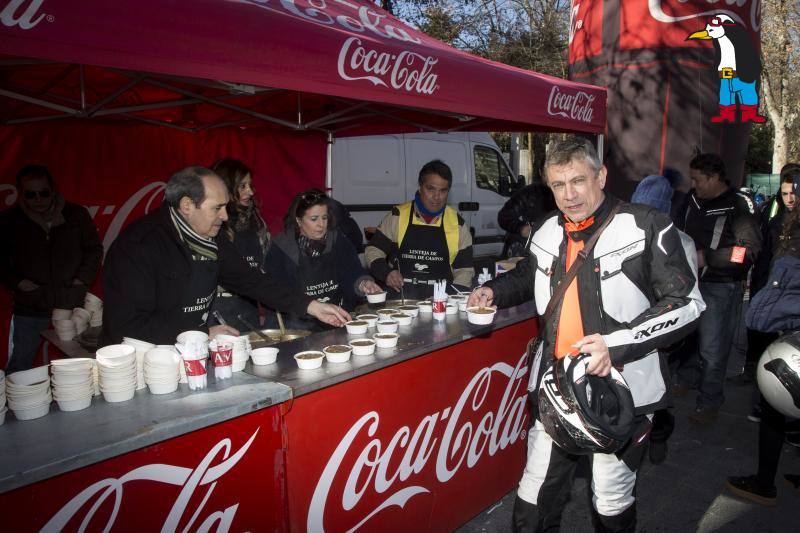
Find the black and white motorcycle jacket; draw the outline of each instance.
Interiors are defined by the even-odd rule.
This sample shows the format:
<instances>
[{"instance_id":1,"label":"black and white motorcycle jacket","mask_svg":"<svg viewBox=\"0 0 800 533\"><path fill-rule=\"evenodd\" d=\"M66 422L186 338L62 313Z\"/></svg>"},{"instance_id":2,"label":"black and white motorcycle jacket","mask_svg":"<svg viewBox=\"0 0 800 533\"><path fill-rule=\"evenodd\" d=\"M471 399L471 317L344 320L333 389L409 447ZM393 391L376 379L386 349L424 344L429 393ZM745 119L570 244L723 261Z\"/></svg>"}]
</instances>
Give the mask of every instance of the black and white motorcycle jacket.
<instances>
[{"instance_id":1,"label":"black and white motorcycle jacket","mask_svg":"<svg viewBox=\"0 0 800 533\"><path fill-rule=\"evenodd\" d=\"M577 275L581 318L585 335L600 333L608 346L613 366L620 369L630 388L638 414L650 413L665 406L668 374L665 358L661 357L658 350L673 344L691 332L705 306L699 291L697 280L678 231L666 216L647 206L623 203L618 212L597 242L589 258ZM538 313L543 314L554 290L565 274L566 240L563 215L557 212L552 214L532 233L527 246L529 254L515 269L487 284L494 292L494 303L501 307L513 306L534 298ZM533 388L538 387L537 378L552 360L560 311L559 305L548 323L541 325L544 340L541 362L532 369ZM615 200L607 196L594 215L595 222L584 230L572 233L572 239L586 241L608 215Z\"/></svg>"}]
</instances>

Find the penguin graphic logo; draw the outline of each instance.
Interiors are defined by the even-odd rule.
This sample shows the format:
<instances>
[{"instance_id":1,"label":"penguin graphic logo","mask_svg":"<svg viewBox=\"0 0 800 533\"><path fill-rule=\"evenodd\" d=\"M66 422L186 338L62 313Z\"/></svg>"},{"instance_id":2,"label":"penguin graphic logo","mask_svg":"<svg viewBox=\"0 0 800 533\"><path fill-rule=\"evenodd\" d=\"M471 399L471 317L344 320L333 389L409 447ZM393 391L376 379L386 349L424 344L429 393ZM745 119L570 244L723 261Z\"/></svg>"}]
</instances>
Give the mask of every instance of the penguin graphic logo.
<instances>
[{"instance_id":1,"label":"penguin graphic logo","mask_svg":"<svg viewBox=\"0 0 800 533\"><path fill-rule=\"evenodd\" d=\"M738 103L741 114L741 122L749 122L762 123L766 121L766 117L758 115L759 98L756 86L760 74L761 66L759 54L746 29L726 14L718 13L711 18L704 29L691 34L686 40L712 40L715 51L715 58L720 81L719 98L719 115L711 117L711 123L737 123L736 108Z\"/></svg>"}]
</instances>

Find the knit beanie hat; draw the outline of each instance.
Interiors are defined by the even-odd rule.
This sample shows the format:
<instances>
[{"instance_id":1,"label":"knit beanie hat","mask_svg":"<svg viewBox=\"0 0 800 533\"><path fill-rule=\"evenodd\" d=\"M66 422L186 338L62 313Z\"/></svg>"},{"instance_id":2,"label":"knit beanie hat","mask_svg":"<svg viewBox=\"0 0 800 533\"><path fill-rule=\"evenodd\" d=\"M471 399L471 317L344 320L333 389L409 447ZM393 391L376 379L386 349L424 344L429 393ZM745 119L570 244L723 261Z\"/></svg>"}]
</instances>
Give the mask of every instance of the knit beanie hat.
<instances>
[{"instance_id":1,"label":"knit beanie hat","mask_svg":"<svg viewBox=\"0 0 800 533\"><path fill-rule=\"evenodd\" d=\"M658 175L650 175L640 181L631 198L631 203L638 203L647 205L656 209L664 213L669 214L671 207L671 200L674 192L670 183L665 177Z\"/></svg>"}]
</instances>

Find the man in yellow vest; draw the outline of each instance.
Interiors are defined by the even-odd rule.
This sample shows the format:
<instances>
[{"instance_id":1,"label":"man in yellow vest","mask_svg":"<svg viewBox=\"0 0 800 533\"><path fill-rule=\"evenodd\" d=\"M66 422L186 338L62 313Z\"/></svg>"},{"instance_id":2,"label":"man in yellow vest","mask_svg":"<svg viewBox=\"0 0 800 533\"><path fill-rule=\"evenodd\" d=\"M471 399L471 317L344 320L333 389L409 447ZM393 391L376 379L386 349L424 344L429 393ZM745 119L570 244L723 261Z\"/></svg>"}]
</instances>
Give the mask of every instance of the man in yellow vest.
<instances>
[{"instance_id":1,"label":"man in yellow vest","mask_svg":"<svg viewBox=\"0 0 800 533\"><path fill-rule=\"evenodd\" d=\"M365 250L365 257L373 276L398 293L402 289L406 298L426 298L432 296L432 282L444 279L464 290L470 291L474 274L472 244L472 239L469 229L455 209L446 204L452 181L452 172L448 165L438 159L424 165L419 174L419 188L413 201L396 206L385 216Z\"/></svg>"}]
</instances>

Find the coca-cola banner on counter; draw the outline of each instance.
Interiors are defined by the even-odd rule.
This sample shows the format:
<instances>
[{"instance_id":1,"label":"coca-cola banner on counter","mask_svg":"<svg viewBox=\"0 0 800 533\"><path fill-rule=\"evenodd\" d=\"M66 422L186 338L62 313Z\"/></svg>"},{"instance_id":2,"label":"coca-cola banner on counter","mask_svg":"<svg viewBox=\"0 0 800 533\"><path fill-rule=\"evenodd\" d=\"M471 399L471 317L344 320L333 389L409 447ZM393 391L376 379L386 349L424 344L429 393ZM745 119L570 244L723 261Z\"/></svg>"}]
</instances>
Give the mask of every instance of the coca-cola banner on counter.
<instances>
[{"instance_id":1,"label":"coca-cola banner on counter","mask_svg":"<svg viewBox=\"0 0 800 533\"><path fill-rule=\"evenodd\" d=\"M280 406L275 406L86 467L27 486L0 495L0 506L3 510L3 530L16 532L105 531L287 531L284 503L284 466L280 426Z\"/></svg>"},{"instance_id":2,"label":"coca-cola banner on counter","mask_svg":"<svg viewBox=\"0 0 800 533\"><path fill-rule=\"evenodd\" d=\"M687 176L680 189L689 189L688 164L695 151L717 153L724 159L731 182L735 186L743 182L744 161L751 123L713 124L711 118L719 113L719 78L711 40L688 40L689 35L704 29L714 15L725 14L745 29L756 47L759 43L761 0L572 0L569 59L571 79L608 88L608 115L605 161L609 169L608 189L627 199L638 181L647 175L663 173L665 168L675 168Z\"/></svg>"},{"instance_id":3,"label":"coca-cola banner on counter","mask_svg":"<svg viewBox=\"0 0 800 533\"><path fill-rule=\"evenodd\" d=\"M472 339L317 392L296 398L285 417L288 436L287 459L289 506L293 531L451 531L503 496L517 484L524 466L528 415L526 407L528 372L524 349L529 338L535 334L535 319L494 331L491 336Z\"/></svg>"}]
</instances>

